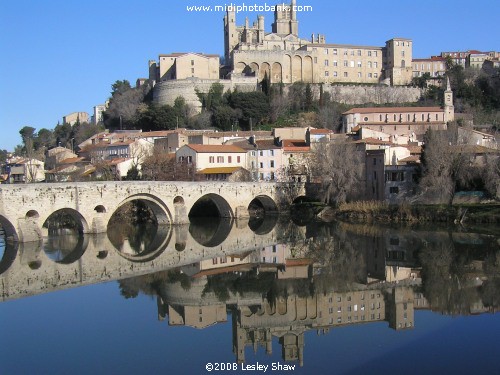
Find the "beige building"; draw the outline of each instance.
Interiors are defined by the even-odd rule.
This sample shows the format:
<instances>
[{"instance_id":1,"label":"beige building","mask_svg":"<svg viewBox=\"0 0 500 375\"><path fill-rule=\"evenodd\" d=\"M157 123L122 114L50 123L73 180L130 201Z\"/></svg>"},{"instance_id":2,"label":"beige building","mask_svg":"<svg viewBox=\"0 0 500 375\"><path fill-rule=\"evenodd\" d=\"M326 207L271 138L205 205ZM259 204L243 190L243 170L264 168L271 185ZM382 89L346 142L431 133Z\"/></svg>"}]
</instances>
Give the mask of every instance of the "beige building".
<instances>
[{"instance_id":1,"label":"beige building","mask_svg":"<svg viewBox=\"0 0 500 375\"><path fill-rule=\"evenodd\" d=\"M36 159L20 159L10 164L9 182L12 183L32 183L41 182L45 180L44 162Z\"/></svg>"},{"instance_id":2,"label":"beige building","mask_svg":"<svg viewBox=\"0 0 500 375\"><path fill-rule=\"evenodd\" d=\"M446 71L446 62L445 58L438 56L433 56L430 58L414 59L412 60L413 70L413 77L420 77L426 73L429 73L431 77L435 78L444 76Z\"/></svg>"},{"instance_id":3,"label":"beige building","mask_svg":"<svg viewBox=\"0 0 500 375\"><path fill-rule=\"evenodd\" d=\"M193 77L204 79L210 79L215 80L219 79L219 56L214 54L190 53L174 53L159 55L159 62L152 60L149 63L149 79L156 82L171 80L180 80Z\"/></svg>"},{"instance_id":4,"label":"beige building","mask_svg":"<svg viewBox=\"0 0 500 375\"><path fill-rule=\"evenodd\" d=\"M444 93L444 108L438 107L377 107L353 108L343 114L343 128L344 132L349 133L359 130L359 128L366 128L390 135L397 144L397 137L405 137L411 142L422 140L423 136L428 129L439 130L443 130L447 128L447 123L454 120L454 115L453 94L450 85L449 79L447 79L447 87Z\"/></svg>"},{"instance_id":5,"label":"beige building","mask_svg":"<svg viewBox=\"0 0 500 375\"><path fill-rule=\"evenodd\" d=\"M67 123L68 124L73 125L78 122L83 123L89 123L89 117L88 113L84 112L74 112L62 117L63 118L63 123Z\"/></svg>"},{"instance_id":6,"label":"beige building","mask_svg":"<svg viewBox=\"0 0 500 375\"><path fill-rule=\"evenodd\" d=\"M404 85L410 83L412 76L412 40L404 38L395 38L386 42L384 46L367 46L332 44L327 44L325 35L312 35L311 40L299 38L297 13L293 11L296 1L292 0L291 4L282 10L276 10L271 33L264 33L264 16L259 16L256 22L250 25L247 18L244 26L236 26L236 14L234 10L229 9L224 19L225 61L232 73L257 76L260 82L266 76L274 83L308 82L313 83L379 83L384 82L394 85Z\"/></svg>"},{"instance_id":7,"label":"beige building","mask_svg":"<svg viewBox=\"0 0 500 375\"><path fill-rule=\"evenodd\" d=\"M178 162L194 163L195 167L198 172L204 170L209 174L209 169L215 168L236 168L231 173L240 168L245 168L246 164L246 151L239 147L231 145L205 145L190 144L180 147L176 152L176 158ZM221 171L220 174L228 172L227 170Z\"/></svg>"}]
</instances>

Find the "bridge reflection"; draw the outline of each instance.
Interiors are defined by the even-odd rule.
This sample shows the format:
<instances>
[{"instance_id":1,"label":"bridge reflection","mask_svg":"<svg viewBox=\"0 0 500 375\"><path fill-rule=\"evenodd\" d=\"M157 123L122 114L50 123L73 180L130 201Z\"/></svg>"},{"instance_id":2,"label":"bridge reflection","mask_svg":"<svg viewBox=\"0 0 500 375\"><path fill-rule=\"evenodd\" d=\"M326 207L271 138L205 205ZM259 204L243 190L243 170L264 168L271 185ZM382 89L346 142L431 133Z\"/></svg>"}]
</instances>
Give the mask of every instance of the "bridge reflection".
<instances>
[{"instance_id":1,"label":"bridge reflection","mask_svg":"<svg viewBox=\"0 0 500 375\"><path fill-rule=\"evenodd\" d=\"M277 244L280 231L275 220L273 226L268 225L265 233L256 233L249 228L248 220L236 220L228 218L210 218L209 222L195 219L191 224L171 226L151 226L137 227L131 232L120 227L109 229L107 234L87 235L79 234L78 228L73 231L66 229L59 230L57 235L52 234L39 242L19 243L3 242L3 254L0 264L2 283L2 299L6 300L50 291L72 286L78 283L82 285L134 276L191 264L214 257L232 255L263 249Z\"/></svg>"}]
</instances>

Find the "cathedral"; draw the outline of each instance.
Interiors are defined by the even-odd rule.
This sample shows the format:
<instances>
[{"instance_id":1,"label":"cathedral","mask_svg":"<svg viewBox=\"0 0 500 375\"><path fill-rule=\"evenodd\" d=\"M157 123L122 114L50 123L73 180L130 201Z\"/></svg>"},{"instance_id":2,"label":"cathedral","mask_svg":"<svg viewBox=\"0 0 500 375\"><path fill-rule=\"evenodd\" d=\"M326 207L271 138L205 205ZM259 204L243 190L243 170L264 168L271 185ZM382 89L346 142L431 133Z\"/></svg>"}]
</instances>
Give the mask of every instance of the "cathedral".
<instances>
[{"instance_id":1,"label":"cathedral","mask_svg":"<svg viewBox=\"0 0 500 375\"><path fill-rule=\"evenodd\" d=\"M412 40L404 38L394 38L386 42L384 46L363 46L336 44L327 44L324 34L312 35L310 39L302 39L299 35L296 0L292 0L290 5L281 4L275 7L274 20L270 34L265 32L263 15L259 15L251 26L247 17L243 26L237 26L235 8L228 7L224 20L224 53L226 68L222 71L231 75L254 76L260 81L267 76L271 83L283 83L287 84L296 82L319 83L363 83L397 85L406 85L412 81Z\"/></svg>"}]
</instances>

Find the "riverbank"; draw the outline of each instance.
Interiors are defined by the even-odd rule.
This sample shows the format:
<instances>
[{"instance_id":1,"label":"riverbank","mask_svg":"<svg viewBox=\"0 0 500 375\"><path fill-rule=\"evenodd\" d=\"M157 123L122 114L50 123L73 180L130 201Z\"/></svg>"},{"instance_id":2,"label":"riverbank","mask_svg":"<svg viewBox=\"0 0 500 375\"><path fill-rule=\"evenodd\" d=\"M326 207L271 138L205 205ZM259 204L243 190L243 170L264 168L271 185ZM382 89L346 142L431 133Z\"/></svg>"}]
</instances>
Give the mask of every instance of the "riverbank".
<instances>
[{"instance_id":1,"label":"riverbank","mask_svg":"<svg viewBox=\"0 0 500 375\"><path fill-rule=\"evenodd\" d=\"M440 205L412 205L408 204L392 205L383 202L371 201L364 201L341 204L338 208L325 207L317 212L317 217L324 221L339 220L353 222L403 222L412 223L427 222L464 224L465 223L500 223L500 203L480 204Z\"/></svg>"}]
</instances>

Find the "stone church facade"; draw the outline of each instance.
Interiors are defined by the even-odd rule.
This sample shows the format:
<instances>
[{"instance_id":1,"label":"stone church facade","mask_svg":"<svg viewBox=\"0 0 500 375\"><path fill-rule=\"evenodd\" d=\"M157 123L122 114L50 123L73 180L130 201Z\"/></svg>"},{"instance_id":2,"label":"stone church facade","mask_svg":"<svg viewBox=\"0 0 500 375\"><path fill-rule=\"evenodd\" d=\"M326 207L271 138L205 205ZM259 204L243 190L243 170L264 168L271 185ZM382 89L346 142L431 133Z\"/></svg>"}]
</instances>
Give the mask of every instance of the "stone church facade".
<instances>
[{"instance_id":1,"label":"stone church facade","mask_svg":"<svg viewBox=\"0 0 500 375\"><path fill-rule=\"evenodd\" d=\"M366 46L335 44L327 44L324 34L312 35L310 40L299 38L296 8L296 1L292 0L289 6L276 6L271 33L264 33L264 16L258 16L257 21L250 25L247 17L243 26L236 26L236 11L228 7L224 21L224 34L226 71L247 76L256 76L260 82L266 75L272 83L283 83L287 84L297 82L320 83L383 83L393 85L406 85L412 81L412 40L404 38L394 38L386 42L384 46Z\"/></svg>"}]
</instances>

